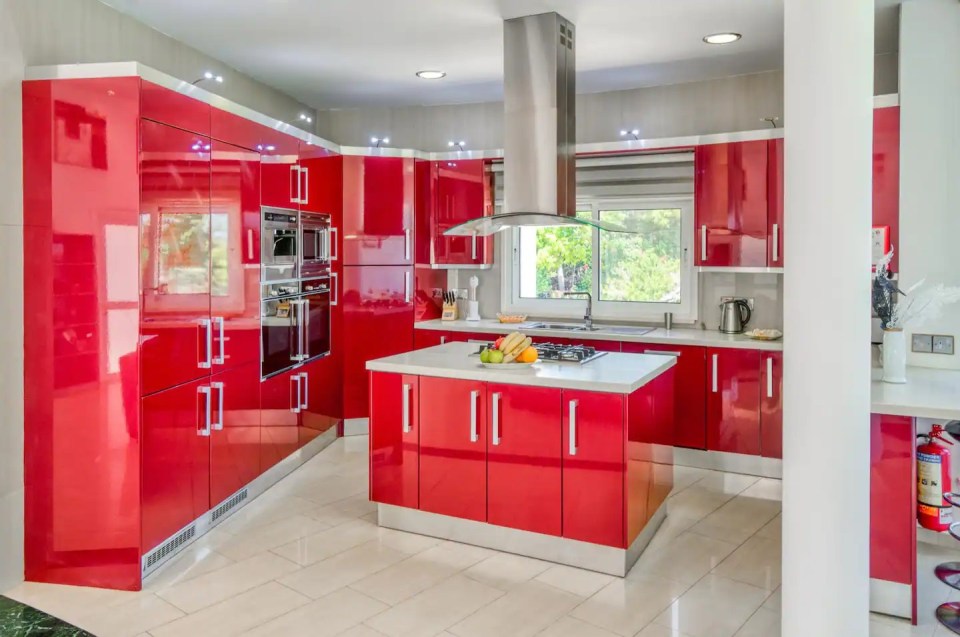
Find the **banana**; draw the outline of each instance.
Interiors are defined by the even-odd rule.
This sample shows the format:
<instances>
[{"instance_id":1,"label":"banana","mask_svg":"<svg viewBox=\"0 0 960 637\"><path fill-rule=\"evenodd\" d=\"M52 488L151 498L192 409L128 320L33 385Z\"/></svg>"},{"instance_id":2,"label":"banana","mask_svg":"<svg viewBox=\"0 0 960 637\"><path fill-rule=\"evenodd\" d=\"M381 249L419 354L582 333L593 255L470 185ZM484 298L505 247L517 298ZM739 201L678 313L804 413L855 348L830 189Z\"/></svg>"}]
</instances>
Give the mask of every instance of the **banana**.
<instances>
[{"instance_id":1,"label":"banana","mask_svg":"<svg viewBox=\"0 0 960 637\"><path fill-rule=\"evenodd\" d=\"M526 337L516 345L512 350L505 354L503 362L506 363L512 362L528 347L532 344L532 340L530 337Z\"/></svg>"},{"instance_id":2,"label":"banana","mask_svg":"<svg viewBox=\"0 0 960 637\"><path fill-rule=\"evenodd\" d=\"M506 336L501 343L499 348L504 354L508 354L518 342L520 342L524 339L524 335L519 332L513 332Z\"/></svg>"}]
</instances>

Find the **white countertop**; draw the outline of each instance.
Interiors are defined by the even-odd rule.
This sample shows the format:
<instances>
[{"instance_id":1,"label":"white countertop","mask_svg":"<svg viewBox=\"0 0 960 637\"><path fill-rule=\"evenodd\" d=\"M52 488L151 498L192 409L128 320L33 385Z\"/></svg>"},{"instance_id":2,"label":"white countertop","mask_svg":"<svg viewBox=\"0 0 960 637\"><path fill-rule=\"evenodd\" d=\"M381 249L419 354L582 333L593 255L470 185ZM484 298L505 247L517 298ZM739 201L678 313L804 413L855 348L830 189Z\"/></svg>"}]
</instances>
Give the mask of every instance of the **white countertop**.
<instances>
[{"instance_id":1,"label":"white countertop","mask_svg":"<svg viewBox=\"0 0 960 637\"><path fill-rule=\"evenodd\" d=\"M674 356L610 353L584 364L541 362L527 368L508 370L482 367L478 356L469 356L479 350L475 343L454 342L369 361L366 365L367 370L510 384L540 386L624 394L629 394L655 378L677 362Z\"/></svg>"},{"instance_id":2,"label":"white countertop","mask_svg":"<svg viewBox=\"0 0 960 637\"><path fill-rule=\"evenodd\" d=\"M447 321L435 320L416 322L414 328L421 329L460 332L472 332L502 334L514 331L521 331L530 337L547 337L572 339L580 341L601 340L658 344L751 349L771 351L783 351L783 340L773 341L757 341L743 335L724 334L714 330L703 330L691 328L675 328L668 331L662 328L656 328L644 334L633 334L615 331L620 326L610 325L597 325L601 329L594 331L580 331L537 329L528 328L525 323L517 324L501 324L497 319L484 319L476 322L463 320Z\"/></svg>"},{"instance_id":3,"label":"white countertop","mask_svg":"<svg viewBox=\"0 0 960 637\"><path fill-rule=\"evenodd\" d=\"M880 414L949 420L960 419L960 371L914 367L907 367L907 384L893 384L882 382L882 369L874 368L872 373L871 394L871 412Z\"/></svg>"}]
</instances>

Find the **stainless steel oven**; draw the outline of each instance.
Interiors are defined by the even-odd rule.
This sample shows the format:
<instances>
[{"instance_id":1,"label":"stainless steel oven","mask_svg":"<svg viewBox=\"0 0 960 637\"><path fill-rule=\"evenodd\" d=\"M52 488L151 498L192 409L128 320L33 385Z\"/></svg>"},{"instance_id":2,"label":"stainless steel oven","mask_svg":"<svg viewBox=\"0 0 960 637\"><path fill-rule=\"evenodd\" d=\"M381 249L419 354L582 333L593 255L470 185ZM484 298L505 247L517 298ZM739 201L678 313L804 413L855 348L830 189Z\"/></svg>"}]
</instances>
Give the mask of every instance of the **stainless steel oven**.
<instances>
[{"instance_id":1,"label":"stainless steel oven","mask_svg":"<svg viewBox=\"0 0 960 637\"><path fill-rule=\"evenodd\" d=\"M331 300L330 277L302 281L302 292L290 295L264 298L261 303L261 364L263 377L270 376L329 353L330 348Z\"/></svg>"},{"instance_id":2,"label":"stainless steel oven","mask_svg":"<svg viewBox=\"0 0 960 637\"><path fill-rule=\"evenodd\" d=\"M337 256L333 251L336 243L333 237L329 215L302 211L300 215L300 274L301 278L324 276L329 273L331 261L336 260Z\"/></svg>"},{"instance_id":3,"label":"stainless steel oven","mask_svg":"<svg viewBox=\"0 0 960 637\"><path fill-rule=\"evenodd\" d=\"M261 252L262 282L296 280L299 276L299 214L297 210L268 207L262 207L261 236Z\"/></svg>"}]
</instances>

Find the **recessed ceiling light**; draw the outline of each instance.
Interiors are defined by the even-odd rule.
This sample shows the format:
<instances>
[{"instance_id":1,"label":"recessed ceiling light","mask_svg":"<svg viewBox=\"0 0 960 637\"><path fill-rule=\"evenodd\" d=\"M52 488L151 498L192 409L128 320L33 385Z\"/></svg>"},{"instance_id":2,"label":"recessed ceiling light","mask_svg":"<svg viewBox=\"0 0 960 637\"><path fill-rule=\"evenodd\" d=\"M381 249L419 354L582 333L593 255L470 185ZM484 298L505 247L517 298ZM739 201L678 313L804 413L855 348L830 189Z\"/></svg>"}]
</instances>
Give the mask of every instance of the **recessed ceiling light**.
<instances>
[{"instance_id":1,"label":"recessed ceiling light","mask_svg":"<svg viewBox=\"0 0 960 637\"><path fill-rule=\"evenodd\" d=\"M438 79L445 77L446 73L442 71L432 70L422 70L415 73L419 78L431 80Z\"/></svg>"},{"instance_id":2,"label":"recessed ceiling light","mask_svg":"<svg viewBox=\"0 0 960 637\"><path fill-rule=\"evenodd\" d=\"M703 41L709 44L727 44L732 43L742 38L741 34L730 32L725 32L723 33L719 33L708 35L703 38Z\"/></svg>"}]
</instances>

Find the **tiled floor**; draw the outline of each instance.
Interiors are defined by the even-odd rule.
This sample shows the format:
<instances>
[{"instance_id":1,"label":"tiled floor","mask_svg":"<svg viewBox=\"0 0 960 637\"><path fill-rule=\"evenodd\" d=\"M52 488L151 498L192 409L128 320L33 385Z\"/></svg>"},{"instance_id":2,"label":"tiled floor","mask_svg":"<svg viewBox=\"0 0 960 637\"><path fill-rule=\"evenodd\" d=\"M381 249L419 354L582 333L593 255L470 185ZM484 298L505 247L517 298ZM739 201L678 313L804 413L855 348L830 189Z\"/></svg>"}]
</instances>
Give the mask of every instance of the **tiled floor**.
<instances>
[{"instance_id":1,"label":"tiled floor","mask_svg":"<svg viewBox=\"0 0 960 637\"><path fill-rule=\"evenodd\" d=\"M377 528L374 506L366 501L367 456L365 436L339 440L264 495L243 508L151 577L142 592L132 593L25 583L6 594L103 637L258 635L295 635L361 637L405 636L508 637L539 635L546 637L777 637L780 633L780 481L677 467L675 491L669 502L669 517L629 576L622 579L464 545ZM945 587L931 580L920 590L924 621L919 628L887 617L871 616L871 637L946 636L931 620L934 605L949 597ZM959 554L949 549L925 548L920 558L921 572L931 572L934 564Z\"/></svg>"}]
</instances>

